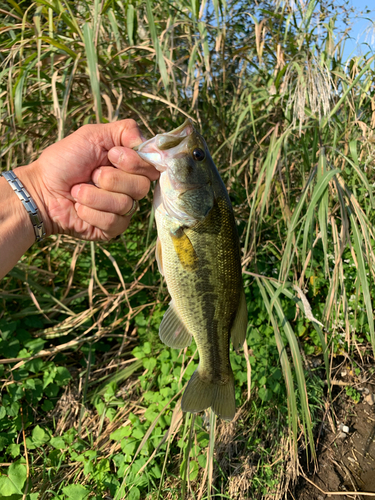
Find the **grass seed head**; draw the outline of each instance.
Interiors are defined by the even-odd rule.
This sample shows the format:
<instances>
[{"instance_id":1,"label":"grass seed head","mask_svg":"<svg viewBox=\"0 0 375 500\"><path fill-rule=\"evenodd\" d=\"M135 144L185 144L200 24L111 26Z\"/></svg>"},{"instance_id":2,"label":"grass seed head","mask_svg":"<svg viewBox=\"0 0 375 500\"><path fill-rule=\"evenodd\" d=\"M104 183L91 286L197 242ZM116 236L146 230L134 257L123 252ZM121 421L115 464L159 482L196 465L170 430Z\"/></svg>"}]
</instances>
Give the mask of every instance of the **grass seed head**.
<instances>
[{"instance_id":1,"label":"grass seed head","mask_svg":"<svg viewBox=\"0 0 375 500\"><path fill-rule=\"evenodd\" d=\"M302 127L306 117L306 107L310 108L312 114L316 116L321 121L322 117L328 116L330 109L330 101L333 95L332 88L334 85L328 69L325 64L319 61L316 56L308 57L305 63L291 62L286 72L283 88L283 95L289 92L289 96L286 107L292 109L292 119L293 127L295 127L298 119L299 125L299 133L301 136Z\"/></svg>"},{"instance_id":2,"label":"grass seed head","mask_svg":"<svg viewBox=\"0 0 375 500\"><path fill-rule=\"evenodd\" d=\"M283 7L294 12L300 8L301 8L304 12L309 2L307 1L309 0L273 0L274 4L275 4L276 8Z\"/></svg>"}]
</instances>

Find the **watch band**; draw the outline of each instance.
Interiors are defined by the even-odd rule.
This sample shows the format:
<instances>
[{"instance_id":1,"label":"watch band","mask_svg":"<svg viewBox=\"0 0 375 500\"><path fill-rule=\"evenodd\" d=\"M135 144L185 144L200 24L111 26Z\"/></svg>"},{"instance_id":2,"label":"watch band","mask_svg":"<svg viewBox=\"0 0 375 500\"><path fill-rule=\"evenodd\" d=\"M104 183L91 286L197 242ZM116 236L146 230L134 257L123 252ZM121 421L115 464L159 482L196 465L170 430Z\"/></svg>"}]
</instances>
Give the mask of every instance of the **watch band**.
<instances>
[{"instance_id":1,"label":"watch band","mask_svg":"<svg viewBox=\"0 0 375 500\"><path fill-rule=\"evenodd\" d=\"M41 241L45 235L45 231L43 221L40 216L38 209L34 201L31 196L13 171L5 171L1 174L8 182L22 203L28 213L35 232L36 241Z\"/></svg>"}]
</instances>

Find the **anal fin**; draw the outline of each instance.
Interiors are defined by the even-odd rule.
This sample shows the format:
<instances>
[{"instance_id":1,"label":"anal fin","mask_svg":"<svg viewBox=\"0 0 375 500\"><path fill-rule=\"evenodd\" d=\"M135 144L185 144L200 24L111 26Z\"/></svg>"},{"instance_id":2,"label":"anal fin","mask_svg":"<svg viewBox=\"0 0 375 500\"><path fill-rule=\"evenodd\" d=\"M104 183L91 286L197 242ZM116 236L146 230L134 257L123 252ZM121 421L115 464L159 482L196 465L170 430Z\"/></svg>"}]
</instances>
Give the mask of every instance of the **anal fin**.
<instances>
[{"instance_id":1,"label":"anal fin","mask_svg":"<svg viewBox=\"0 0 375 500\"><path fill-rule=\"evenodd\" d=\"M187 329L181 320L178 314L173 305L173 302L171 302L169 307L164 315L161 323L159 329L159 336L163 343L169 347L181 349L190 345L192 338L192 336Z\"/></svg>"}]
</instances>

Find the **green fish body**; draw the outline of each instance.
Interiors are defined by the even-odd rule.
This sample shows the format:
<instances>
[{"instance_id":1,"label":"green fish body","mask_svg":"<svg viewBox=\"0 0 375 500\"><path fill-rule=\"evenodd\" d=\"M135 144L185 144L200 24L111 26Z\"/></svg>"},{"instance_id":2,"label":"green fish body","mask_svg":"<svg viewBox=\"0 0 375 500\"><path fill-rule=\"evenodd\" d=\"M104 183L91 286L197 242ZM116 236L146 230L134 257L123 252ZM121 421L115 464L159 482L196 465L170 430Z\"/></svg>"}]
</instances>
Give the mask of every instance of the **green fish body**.
<instances>
[{"instance_id":1,"label":"green fish body","mask_svg":"<svg viewBox=\"0 0 375 500\"><path fill-rule=\"evenodd\" d=\"M138 154L162 172L155 192L154 203L158 234L156 255L160 272L164 275L172 301L162 320L159 331L160 338L168 347L181 348L188 346L193 335L199 351L199 366L192 376L184 393L181 405L183 411L198 412L210 407L219 416L230 421L235 415L234 380L229 358L229 344L230 336L236 349L242 345L245 339L247 323L247 311L242 279L239 240L232 208L227 192L203 139L188 120L179 128L166 134L161 134L139 146Z\"/></svg>"}]
</instances>

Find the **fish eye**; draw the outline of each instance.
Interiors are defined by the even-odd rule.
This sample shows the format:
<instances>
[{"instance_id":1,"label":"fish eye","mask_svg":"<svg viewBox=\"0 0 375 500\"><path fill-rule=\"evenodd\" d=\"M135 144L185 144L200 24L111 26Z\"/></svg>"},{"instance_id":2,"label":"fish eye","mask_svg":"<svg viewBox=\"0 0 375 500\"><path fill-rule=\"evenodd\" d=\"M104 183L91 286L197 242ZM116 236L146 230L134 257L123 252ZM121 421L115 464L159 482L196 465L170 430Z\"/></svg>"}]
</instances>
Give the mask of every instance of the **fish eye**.
<instances>
[{"instance_id":1,"label":"fish eye","mask_svg":"<svg viewBox=\"0 0 375 500\"><path fill-rule=\"evenodd\" d=\"M195 148L197 149L194 149L193 153L192 153L194 160L199 161L199 162L204 160L205 158L205 154L203 150L199 148Z\"/></svg>"}]
</instances>

